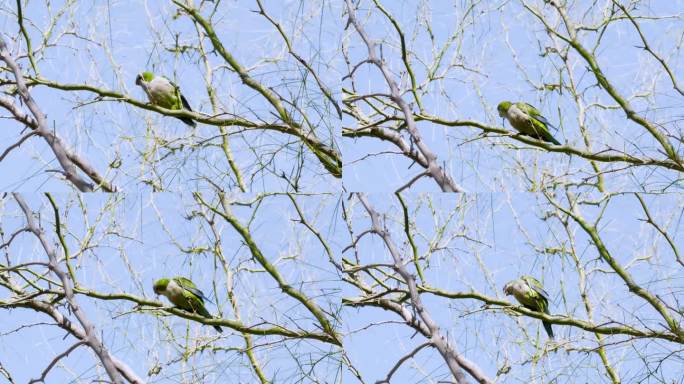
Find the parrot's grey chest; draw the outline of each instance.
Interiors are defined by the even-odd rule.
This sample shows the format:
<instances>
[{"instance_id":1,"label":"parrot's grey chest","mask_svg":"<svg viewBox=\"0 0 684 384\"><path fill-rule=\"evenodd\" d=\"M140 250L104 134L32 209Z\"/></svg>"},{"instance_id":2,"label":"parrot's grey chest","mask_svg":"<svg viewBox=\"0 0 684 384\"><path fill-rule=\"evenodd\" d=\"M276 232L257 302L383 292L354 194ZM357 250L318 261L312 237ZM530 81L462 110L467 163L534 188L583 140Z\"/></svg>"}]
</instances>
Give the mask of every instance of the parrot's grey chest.
<instances>
[{"instance_id":1,"label":"parrot's grey chest","mask_svg":"<svg viewBox=\"0 0 684 384\"><path fill-rule=\"evenodd\" d=\"M162 77L156 77L147 83L143 83L143 87L148 96L153 103L161 103L171 95L174 95L175 91L173 84L166 79Z\"/></svg>"},{"instance_id":2,"label":"parrot's grey chest","mask_svg":"<svg viewBox=\"0 0 684 384\"><path fill-rule=\"evenodd\" d=\"M526 301L526 297L529 290L529 287L525 284L521 284L520 282L516 282L513 287L513 294L516 299L520 302L522 302Z\"/></svg>"},{"instance_id":3,"label":"parrot's grey chest","mask_svg":"<svg viewBox=\"0 0 684 384\"><path fill-rule=\"evenodd\" d=\"M157 77L150 82L150 89L153 93L160 94L166 94L173 93L174 89L173 85L166 79L162 77Z\"/></svg>"},{"instance_id":4,"label":"parrot's grey chest","mask_svg":"<svg viewBox=\"0 0 684 384\"><path fill-rule=\"evenodd\" d=\"M173 298L182 297L184 289L174 281L172 279L167 285L165 292L164 290L164 295L169 299Z\"/></svg>"},{"instance_id":5,"label":"parrot's grey chest","mask_svg":"<svg viewBox=\"0 0 684 384\"><path fill-rule=\"evenodd\" d=\"M524 112L514 105L512 105L506 112L508 120L513 124L518 123L524 123L529 121L529 116Z\"/></svg>"}]
</instances>

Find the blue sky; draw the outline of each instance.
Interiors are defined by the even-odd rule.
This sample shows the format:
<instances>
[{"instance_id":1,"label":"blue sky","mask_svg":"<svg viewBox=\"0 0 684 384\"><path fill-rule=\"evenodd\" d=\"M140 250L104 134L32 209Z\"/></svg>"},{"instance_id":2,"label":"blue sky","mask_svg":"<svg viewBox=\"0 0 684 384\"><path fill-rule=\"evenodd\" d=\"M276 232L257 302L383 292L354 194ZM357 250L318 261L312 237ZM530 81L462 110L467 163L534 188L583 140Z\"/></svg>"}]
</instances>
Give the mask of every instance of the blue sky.
<instances>
[{"instance_id":1,"label":"blue sky","mask_svg":"<svg viewBox=\"0 0 684 384\"><path fill-rule=\"evenodd\" d=\"M560 141L581 149L585 148L578 126L578 110L571 94L537 89L546 84L557 84L562 63L556 54L544 55L546 47L559 48L548 37L542 24L516 1L495 1L477 2L471 9L470 2L434 1L430 2L395 1L382 4L395 17L405 33L413 70L419 85L426 81L426 71L434 62L445 43L455 35L455 41L445 54L438 74L443 79L431 83L422 97L426 113L449 120L473 120L501 128L503 122L496 112L496 105L503 100L523 101L535 105L560 130L554 134ZM468 127L442 127L426 122L417 122L425 143L436 153L440 162L466 191L531 191L533 182L539 184L544 174L555 176L564 181L575 182L593 173L588 160L531 148L509 138L478 138L480 130ZM637 48L641 43L631 24L618 20L601 35L601 42L596 51L599 63L610 80L633 105L635 110L668 130L672 135L681 137L682 96L674 91L669 79L649 54ZM617 105L603 90L596 87L596 80L575 52L568 55L573 67L574 80L586 107L586 124L595 152L608 147L638 155L662 158L644 129L626 120L624 112L612 108ZM398 151L393 145L375 139L343 139L345 168L344 183L348 190L394 191L422 170L405 158L387 151ZM641 19L642 30L652 47L667 60L675 76L681 79L684 74L679 43L684 32L681 21L681 1L653 1L641 5L635 14L649 17L668 16L659 20ZM409 83L399 50L398 35L387 19L366 1L357 13L368 34L382 47L383 59L399 84L406 88ZM624 164L609 166L603 163L601 170L620 169L605 174L607 189L611 191L680 189L671 182L680 178L676 173L644 167L623 170ZM387 86L378 69L370 65L363 65L356 72L357 93L388 93ZM602 20L606 2L573 1L569 12L571 19L592 26ZM352 65L366 58L367 51L355 31L348 30ZM541 10L554 26L558 19L557 13L540 1L530 1L530 6ZM438 185L427 177L415 183L414 191L439 192ZM587 32L580 35L581 42L589 49L593 49L599 34ZM428 19L435 44L420 22ZM354 128L358 123L347 116L342 126ZM407 91L404 98L418 108ZM444 69L449 62L456 66L448 71ZM681 152L676 139L671 138L674 146ZM595 103L605 105L610 109L598 108ZM568 76L566 71L562 76L567 85ZM348 79L342 86L352 88ZM374 175L370 182L366 175Z\"/></svg>"},{"instance_id":2,"label":"blue sky","mask_svg":"<svg viewBox=\"0 0 684 384\"><path fill-rule=\"evenodd\" d=\"M190 191L208 191L206 178L234 191L236 186L218 147L191 150L188 145L215 134L215 127L201 126L193 133L179 121L112 101L92 103L92 95L34 87L31 91L59 134L103 173L108 173L125 195L65 195L70 188L47 171L57 167L54 157L40 139L32 139L0 163L1 190L53 190L69 231L67 240L73 253L93 227L93 246L78 257L77 275L82 285L104 292L123 292L152 298L151 282L162 276L184 275L193 279L215 303L209 310L233 318L225 287L227 278L206 249L190 255L180 250L212 246L212 230L198 218L187 219L197 208ZM559 182L576 183L590 170L587 160L510 146L517 143L504 137L471 141L480 133L470 128L442 128L419 122L422 135L458 183L473 193L466 195L417 194L439 190L431 179L421 179L406 196L422 253L448 218L441 249L433 253L426 275L431 285L449 291L475 291L503 299L502 285L523 273L540 278L551 296L551 313L587 318L580 300L576 267L570 255L543 253L544 249L570 246L570 239L541 194L524 193L548 175L564 175ZM581 147L576 108L570 95L536 90L532 85L557 82L558 58L540 57L537 41L549 42L542 27L514 1L482 1L465 17L464 1L388 1L383 3L405 28L413 54L426 63L434 55L424 30L415 28L416 15L428 18L438 47L464 19L467 25L457 41L461 51L448 50L446 59L464 67L452 70L422 98L427 112L449 119L471 119L499 126L502 122L493 109L501 99L523 100L537 105L559 128L558 139ZM171 52L166 48L196 42L196 31L185 15L173 19L174 8L159 1L88 1L74 7L55 25L54 42L39 63L42 77L65 83L89 83L145 100L134 80L143 68L163 73L178 83L196 111L211 112L203 80L204 68L194 55ZM383 378L400 357L424 340L403 324L384 324L361 330L372 322L399 321L395 315L375 309L342 308L340 299L360 294L335 272L318 240L300 224L287 196L272 196L257 204L233 208L243 223L253 217L252 234L268 259L277 265L286 280L309 295L322 309L337 314L347 356L368 383ZM546 340L536 320L481 307L476 300L448 300L424 294L427 307L460 352L481 366L491 378L507 362L513 368L500 382L607 382L597 355L576 349L595 347L594 336L571 327L555 326L558 341L567 349L544 355L532 362ZM226 331L218 342L213 328L170 317L160 319L120 301L102 302L78 296L111 351L143 377L158 362L163 368L149 383L255 381L245 356L229 348L243 346L243 339ZM392 191L420 171L397 155L365 156L391 148L368 139L339 139L340 123L311 82L303 89L300 69L291 59L275 62L267 60L283 53L281 39L267 22L254 12L253 1L222 1L215 28L227 47L246 66L256 66L258 78L287 96L298 95L324 139L336 135L343 153L345 191ZM357 235L370 225L360 206L340 192L341 182L329 176L306 149L301 160L296 149L276 150L292 139L276 133L241 133L230 136L234 155L254 191L283 190L286 185L279 173L260 172L256 157L273 153L277 172L290 173L302 160L301 189L331 194L296 198L338 258L351 241L342 214L342 198L350 209L350 224ZM647 223L634 195L614 195L601 222L601 236L614 256L642 284L674 307L681 296L684 276L665 241ZM342 39L352 34L350 54L354 60L364 59L365 49L340 15L344 6L338 1L308 2L264 0L264 4L288 31L296 31L295 45L339 98L346 67L340 53ZM661 74L653 76L653 60L638 48L632 28L620 22L603 35L598 61L624 94L654 91L649 98L632 100L637 110L681 136L681 100ZM268 322L314 330L312 319L299 304L281 294L272 280L257 268L235 232L220 220L218 226L246 324ZM0 327L0 361L19 383L36 377L46 364L74 341L50 324L14 331L23 324L47 321L28 309L5 310ZM356 382L349 371L339 368L340 351L325 343L302 341L277 342L271 337L255 338L257 355L268 377L286 383L310 373L303 381ZM657 316L596 259L596 250L582 230L572 225L570 234L582 266L589 271L590 298L595 305L595 323L614 318L636 326L661 327ZM615 335L607 353L625 383L646 380L641 352L667 383L678 379L681 356L670 355L661 366L655 361L677 348L671 343L645 340L629 342ZM592 108L586 121L595 144L654 154L654 143L618 111ZM270 116L266 105L230 71L218 69L214 82L222 108L238 115ZM606 173L607 191L681 189L674 172L642 167ZM682 79L684 67L676 47L684 33L680 17L641 23L652 45L670 58L675 75ZM450 379L447 368L434 350L424 350L395 375L397 382L428 383ZM656 221L663 224L681 249L683 195L668 193L644 197ZM95 358L87 349L79 348L48 376L53 382L79 382L93 379ZM368 19L366 1L359 14L371 36L383 40L384 58L395 74L401 72L392 27L376 12ZM369 199L386 220L396 243L407 252L398 203L392 194L371 193ZM47 259L33 237L23 233L4 256L14 263ZM611 103L594 84L581 61L574 65L586 103ZM16 204L7 198L0 200L1 226L5 237L25 222ZM390 257L376 236L358 242L364 263L389 263ZM35 40L50 23L43 2L31 2L25 11L34 23L27 28ZM387 90L377 70L365 65L356 74L362 92ZM649 15L678 15L684 2L652 1L639 11ZM151 167L141 157L163 139L186 145L174 153L157 147L156 157L168 156ZM26 195L29 205L40 213L47 231L53 215L43 195ZM0 6L0 29L7 40L16 33L15 17ZM202 351L184 362L178 356L194 342L211 342L219 349ZM0 142L16 142L22 128L10 122L0 128ZM605 198L583 186L570 189L582 198ZM144 181L161 183L170 193L152 194ZM581 15L592 1L577 1L571 15ZM72 27L68 19L78 20L73 29L92 42L64 33ZM596 206L581 207L588 219L599 214ZM114 159L122 160L121 169L106 171ZM425 66L414 65L419 81L425 76ZM245 203L255 195L232 196ZM588 13L585 22L593 22L599 15ZM64 4L52 2L52 14ZM341 125L354 126L346 116ZM566 204L560 188L556 197ZM0 301L9 298L0 290Z\"/></svg>"},{"instance_id":3,"label":"blue sky","mask_svg":"<svg viewBox=\"0 0 684 384\"><path fill-rule=\"evenodd\" d=\"M205 85L206 69L196 52L189 50L184 53L174 52L175 47L196 44L198 32L187 16L173 17L177 9L168 2L150 1L102 1L73 4L55 24L48 47L40 57L39 68L43 77L61 83L87 84L119 92L144 101L146 96L135 84L136 75L146 69L162 74L177 82L193 108L204 113L212 113ZM114 101L93 102L94 95L86 92L69 93L44 87L33 87L32 94L48 116L50 124L67 143L124 191L149 191L152 182L169 191L203 188L202 177L217 180L230 189L238 189L221 149L217 146L192 147L218 135L217 127L201 125L193 132L179 121ZM254 77L289 100L297 99L323 142L330 142L339 129L331 107L322 97L312 78L308 77L306 87L300 85L303 74L284 48L282 39L273 26L255 12L256 4L251 1L222 2L215 19L217 34L225 46ZM338 190L341 182L329 176L306 148L302 161L296 143L282 150L284 144L294 141L292 137L272 132L240 132L234 127L228 127L233 155L252 191L283 190L288 186L281 177L282 172L289 176L302 163L300 190ZM310 62L330 89L336 90L340 75L328 67L336 48L325 45L320 41L339 39L338 7L331 5L300 7L292 0L282 7L282 2L264 1L264 6L291 37L294 49ZM5 176L0 187L4 190L34 190L38 188L61 191L67 188L48 171L57 168L54 156L43 142L32 138L0 164L0 172ZM223 111L254 120L273 120L271 110L257 93L243 84L235 73L219 66L226 63L216 55L210 55L210 62L215 69L212 84ZM24 12L32 22L27 27L35 48L49 27L53 16L64 6L64 2L52 2L50 13L42 2L31 2ZM0 11L0 27L7 32L17 29L15 11ZM0 134L2 142L12 143L20 137L21 127L10 123ZM273 159L274 170L260 171L259 157L263 163ZM12 52L25 52L23 39L20 49L11 41ZM120 169L108 169L109 164L121 159ZM176 150L171 151L161 145L164 140ZM19 62L26 69L29 65L27 59ZM205 50L210 51L209 43L205 41Z\"/></svg>"},{"instance_id":4,"label":"blue sky","mask_svg":"<svg viewBox=\"0 0 684 384\"><path fill-rule=\"evenodd\" d=\"M157 194L141 196L84 196L79 204L66 196L55 197L69 232L67 243L74 255L86 235L86 228L93 229L92 246L75 259L76 274L81 286L105 293L124 292L153 299L152 282L161 277L181 275L191 278L221 309L224 318L236 319L227 298L226 283L227 275L215 267L215 258L207 251L194 254L181 253L180 248L212 248L213 242L210 230L197 219L185 220L186 216L196 209L190 195ZM226 330L221 341L214 340L216 333L213 328L167 316L162 327L153 313L134 311L133 304L123 301L100 301L78 296L78 301L97 328L112 354L126 362L143 378L157 361L162 367L161 375L148 378L150 383L163 383L205 375L201 382L254 382L245 355L226 348L245 346L242 338ZM320 245L304 227L289 219L297 217L287 197L265 198L260 208L234 208L234 213L244 223L255 213L251 228L255 242L288 282L311 297L327 312L339 306L338 285ZM257 266L235 232L223 222L216 224L222 236L223 251L233 274L235 293L241 308L240 316L244 323L265 326L272 323L295 329L316 330L301 304L282 294L273 280ZM1 328L0 361L19 383L36 377L52 358L75 342L54 326L41 325L6 334L20 325L48 321L47 317L26 309L5 310ZM284 344L278 342L279 337L255 337L256 354L269 378L287 382L298 374L289 354L302 354L302 366L331 352L335 357L336 347L316 341L289 341ZM82 347L65 360L66 370L56 369L48 376L49 382L66 382L92 379L94 355ZM298 197L308 219L317 226L329 229L334 227L337 197ZM7 253L13 264L48 259L34 238L23 234ZM17 204L5 198L3 202L3 231L13 231L24 223ZM340 374L336 359L324 359L312 369L311 375L326 378ZM53 217L45 196L27 197L29 205L46 219ZM219 350L194 353L187 362L177 361L185 347L210 343ZM49 237L55 239L48 221L43 221ZM81 203L87 211L87 226L79 207ZM209 303L209 310L216 314L217 306ZM107 205L111 208L98 220ZM8 299L8 293L3 290L2 299ZM329 241L336 246L332 235ZM239 201L250 201L246 196Z\"/></svg>"},{"instance_id":5,"label":"blue sky","mask_svg":"<svg viewBox=\"0 0 684 384\"><path fill-rule=\"evenodd\" d=\"M539 195L526 193L500 194L483 193L457 196L435 194L407 197L410 215L416 226L415 236L421 255L427 251L426 241L435 240L437 231L458 206L458 211L446 227L446 236L460 234L452 239L446 238L439 243L443 249L432 254L426 278L431 286L451 292L477 292L504 299L502 289L506 282L524 274L535 276L542 281L551 298L550 309L552 314L567 314L580 319L587 319L578 289L578 274L571 257L539 252L546 248L569 248L569 241L557 219L542 220L549 208ZM594 353L566 352L575 348L595 348L596 342L593 335L572 327L554 325L554 331L561 350L541 356L537 363L521 363L542 351L546 340L539 322L533 319L512 317L499 310L481 308L483 303L473 300L449 300L425 294L423 299L428 310L462 354L479 365L491 378L507 361L512 367L510 373L499 378L501 382L549 382L554 379L563 382L608 383L598 356ZM681 293L684 276L665 241L642 221L644 215L633 194L612 198L601 222L601 235L612 256L631 273L637 283L657 294L676 309ZM384 377L398 359L426 340L405 325L382 322L400 320L397 315L378 309L345 310L343 324L350 333L345 346L357 368L370 380L378 380ZM600 324L610 319L640 327L640 320L655 329L663 329L658 316L640 299L635 298L604 262L598 261L596 250L585 234L574 224L572 231L577 255L586 271L589 297L594 307L594 321ZM675 344L649 340L626 342L623 336L608 337L607 354L624 382L641 382L646 370L638 354L643 353L655 371L657 359L678 348ZM419 383L450 379L448 370L435 350L422 350L414 361L405 363L395 376L396 382ZM682 195L659 195L644 198L656 222L667 224L668 231L681 249ZM399 203L380 194L371 194L369 200L386 219L396 244L405 252L410 252L403 231ZM377 237L369 237L359 242L364 264L391 262L391 258ZM681 359L673 356L664 361L659 371L665 383L680 378ZM588 220L595 218L598 212L585 206L581 209ZM357 234L368 226L367 219L361 219L355 229ZM343 293L355 298L360 292L348 287ZM371 322L380 325L368 327Z\"/></svg>"},{"instance_id":6,"label":"blue sky","mask_svg":"<svg viewBox=\"0 0 684 384\"><path fill-rule=\"evenodd\" d=\"M405 195L419 252L426 253L428 243L439 244L425 272L430 285L448 291L474 291L502 299L502 285L519 275L530 274L542 280L551 297L551 313L587 319L578 294L578 273L570 255L543 253L543 249L569 247L570 241L557 219L547 216L551 208L538 193L484 194L461 195ZM82 286L107 293L122 292L152 298L151 283L160 276L184 275L193 279L217 305L209 305L210 311L222 313L225 319L233 319L225 288L226 276L208 251L186 254L180 250L211 248L214 238L205 222L187 216L198 209L189 195L143 194L107 196L86 195L75 201L73 196L58 195L56 199L68 230L67 241L73 255L87 236L86 226L94 228L90 247L75 259L76 273ZM344 337L346 354L367 382L383 378L398 358L424 340L404 325L381 322L399 320L395 315L375 309L358 309L339 306L342 297L358 297L358 290L342 282L316 239L294 219L298 217L286 197L267 197L262 204L233 209L243 224L253 217L251 227L254 239L268 259L277 266L287 281L313 298L320 307L337 315L336 325ZM535 364L522 362L541 352L545 339L535 319L515 317L496 309L483 309L476 300L450 300L423 295L428 310L461 352L492 376L507 363L513 367L501 382L571 380L568 375L590 383L604 382L606 377L595 374L600 365L596 354L579 352L575 348L595 347L593 335L568 326L553 327L562 350L542 356ZM149 381L162 383L196 379L203 374L203 382L224 382L228 378L246 383L255 381L242 355L230 350L203 351L184 363L176 360L187 342L211 342L218 349L243 346L241 338L226 331L222 340L213 340L214 329L169 316L161 320L150 313L137 311L126 301L101 302L79 295L78 300L95 323L112 352L143 376L159 361L163 372ZM637 282L676 308L684 277L668 245L646 222L634 195L613 196L600 223L601 236L612 255L627 268ZM311 330L314 324L299 304L279 293L271 279L260 272L234 231L219 219L223 251L233 273L243 321L254 325L266 321ZM589 297L594 306L594 322L601 323L611 319L636 326L660 329L662 321L640 299L636 299L597 256L594 246L575 224L570 229L577 255L588 274ZM51 358L74 342L52 326L40 325L11 332L21 325L45 321L44 317L24 308L8 311L0 331L2 364L20 383L38 375L35 366L44 367ZM256 353L268 377L287 383L302 375L290 354L319 362L310 374L325 382L355 382L347 370L340 371L338 350L324 343L291 341L269 345L275 339L255 337ZM351 241L341 217L340 198L345 198L349 220L357 236L370 225L358 204L342 195L297 197L306 216L325 239L337 257ZM657 360L677 347L671 343L649 340L625 342L622 336L609 337L608 356L625 382L639 381L646 371L638 353L646 354L653 370ZM664 227L681 249L683 200L680 193L643 197L655 221ZM449 377L445 365L434 350L425 350L396 374L397 382L428 382ZM384 194L369 194L369 200L383 216L400 250L408 252L397 201ZM48 376L57 383L75 377L92 378L94 356L81 348L64 361L69 370L58 368ZM34 238L24 233L13 244L6 255L15 263L47 259ZM391 259L377 237L366 237L358 245L363 263L388 263ZM7 237L24 222L16 204L6 197L2 205L2 229ZM52 213L44 196L27 196L28 204L39 213L52 242ZM661 377L676 379L681 362L675 353L659 365ZM584 205L581 209L587 220L595 220L599 208ZM236 199L247 204L251 199L244 195ZM437 235L443 230L444 236L436 243ZM374 322L383 324L364 329Z\"/></svg>"}]
</instances>

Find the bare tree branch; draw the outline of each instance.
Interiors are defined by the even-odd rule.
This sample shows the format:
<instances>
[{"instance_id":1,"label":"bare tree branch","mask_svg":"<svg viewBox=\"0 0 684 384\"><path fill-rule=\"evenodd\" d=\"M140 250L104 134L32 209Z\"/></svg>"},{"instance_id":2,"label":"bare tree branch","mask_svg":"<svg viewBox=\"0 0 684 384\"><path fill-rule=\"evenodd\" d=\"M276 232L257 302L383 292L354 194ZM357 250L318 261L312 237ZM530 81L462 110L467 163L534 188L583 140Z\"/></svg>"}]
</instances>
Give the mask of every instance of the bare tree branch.
<instances>
[{"instance_id":1,"label":"bare tree branch","mask_svg":"<svg viewBox=\"0 0 684 384\"><path fill-rule=\"evenodd\" d=\"M77 189L83 192L92 191L95 187L86 181L79 175L74 163L71 159L72 155L60 138L49 130L45 116L35 101L31 96L24 80L24 76L15 60L10 54L4 39L0 36L0 58L9 66L15 77L18 92L22 99L33 115L33 125L30 126L39 136L43 137L54 153L62 168L65 176ZM102 185L103 189L114 192L114 188L108 185ZM20 117L15 114L21 121L28 122L29 120L24 117ZM91 166L86 166L93 172ZM3 106L8 105L4 101ZM98 179L103 180L99 175ZM84 166L85 162L81 161Z\"/></svg>"},{"instance_id":2,"label":"bare tree branch","mask_svg":"<svg viewBox=\"0 0 684 384\"><path fill-rule=\"evenodd\" d=\"M79 338L93 350L102 363L110 378L114 383L119 384L123 382L119 371L112 357L107 349L98 337L94 326L90 321L77 302L73 290L72 283L59 266L56 252L42 230L35 222L31 211L21 195L14 193L13 196L21 208L24 213L29 231L37 237L46 253L49 259L49 268L60 280L67 300L70 308L78 320L82 327ZM56 316L52 316L57 320Z\"/></svg>"},{"instance_id":3,"label":"bare tree branch","mask_svg":"<svg viewBox=\"0 0 684 384\"><path fill-rule=\"evenodd\" d=\"M390 95L392 100L400 109L403 114L407 129L411 136L412 140L425 160L425 167L427 171L439 186L443 192L462 192L463 188L456 184L451 177L438 163L436 155L430 150L424 142L413 117L413 113L408 105L402 97L398 86L385 64L377 55L376 51L375 44L369 37L356 17L356 12L355 8L350 0L345 0L347 13L349 19L349 23L353 25L357 32L361 37L368 49L368 61L377 67L382 74L390 90Z\"/></svg>"},{"instance_id":4,"label":"bare tree branch","mask_svg":"<svg viewBox=\"0 0 684 384\"><path fill-rule=\"evenodd\" d=\"M488 379L479 367L458 353L440 332L439 327L428 312L423 303L414 278L412 274L407 270L402 256L393 241L390 234L381 224L379 215L372 207L365 196L359 193L358 197L371 218L373 232L382 238L394 262L394 268L407 285L412 305L421 320L427 329L430 342L440 353L449 367L454 377L458 383L464 383L466 380L462 370L467 372L480 383L491 383L492 381Z\"/></svg>"}]
</instances>

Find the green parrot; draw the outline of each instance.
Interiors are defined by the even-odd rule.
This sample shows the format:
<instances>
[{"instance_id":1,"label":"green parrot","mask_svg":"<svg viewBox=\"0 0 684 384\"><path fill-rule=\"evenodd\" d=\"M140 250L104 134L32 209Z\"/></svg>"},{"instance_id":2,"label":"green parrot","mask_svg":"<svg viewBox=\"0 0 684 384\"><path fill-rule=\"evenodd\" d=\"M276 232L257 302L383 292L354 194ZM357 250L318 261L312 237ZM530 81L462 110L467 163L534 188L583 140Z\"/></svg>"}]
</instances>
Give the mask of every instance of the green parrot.
<instances>
[{"instance_id":1,"label":"green parrot","mask_svg":"<svg viewBox=\"0 0 684 384\"><path fill-rule=\"evenodd\" d=\"M136 84L142 87L149 99L150 103L167 109L178 110L184 109L193 112L185 97L181 93L179 87L168 79L162 76L155 76L152 72L145 71L138 75L136 79ZM196 123L192 119L184 117L177 117L182 121L189 126L196 127Z\"/></svg>"},{"instance_id":2,"label":"green parrot","mask_svg":"<svg viewBox=\"0 0 684 384\"><path fill-rule=\"evenodd\" d=\"M535 107L529 104L521 102L513 103L509 101L504 101L498 104L497 109L500 116L506 118L514 128L522 134L558 145L562 145L549 133L549 127L557 129L547 121Z\"/></svg>"},{"instance_id":3,"label":"green parrot","mask_svg":"<svg viewBox=\"0 0 684 384\"><path fill-rule=\"evenodd\" d=\"M521 276L520 278L508 282L504 287L504 291L505 295L513 295L518 302L528 309L549 314L548 307L548 303L549 295L543 288L542 284L532 276ZM550 339L554 339L551 323L542 321L544 327Z\"/></svg>"},{"instance_id":4,"label":"green parrot","mask_svg":"<svg viewBox=\"0 0 684 384\"><path fill-rule=\"evenodd\" d=\"M186 311L198 314L209 319L214 318L204 306L204 300L209 301L203 293L196 286L191 280L183 277L174 277L172 278L163 278L156 281L153 287L155 294L160 294L165 296L177 307ZM213 326L219 332L223 332L220 326Z\"/></svg>"}]
</instances>

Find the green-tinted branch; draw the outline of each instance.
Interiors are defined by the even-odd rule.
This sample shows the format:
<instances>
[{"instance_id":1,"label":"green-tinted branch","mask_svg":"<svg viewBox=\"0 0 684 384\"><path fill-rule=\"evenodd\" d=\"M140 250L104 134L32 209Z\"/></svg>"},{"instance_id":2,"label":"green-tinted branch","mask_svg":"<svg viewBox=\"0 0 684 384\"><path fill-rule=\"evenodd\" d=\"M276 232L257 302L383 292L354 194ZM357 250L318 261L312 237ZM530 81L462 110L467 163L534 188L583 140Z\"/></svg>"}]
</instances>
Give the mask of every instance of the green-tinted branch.
<instances>
[{"instance_id":1,"label":"green-tinted branch","mask_svg":"<svg viewBox=\"0 0 684 384\"><path fill-rule=\"evenodd\" d=\"M259 93L273 106L280 118L293 134L297 135L317 157L324 167L335 177L341 177L341 159L339 154L334 148L324 145L311 133L305 133L300 125L294 121L294 120L286 110L277 96L270 90L251 77L242 65L227 51L214 30L210 22L202 17L197 10L176 0L173 0L174 4L181 8L191 16L204 30L216 51L240 77L243 83Z\"/></svg>"},{"instance_id":2,"label":"green-tinted branch","mask_svg":"<svg viewBox=\"0 0 684 384\"><path fill-rule=\"evenodd\" d=\"M555 315L551 315L541 312L533 311L522 306L514 305L509 302L490 297L474 292L450 292L435 288L419 285L417 288L419 292L431 294L445 298L452 299L472 299L480 301L488 305L504 308L526 316L549 322L554 324L572 326L591 332L608 335L615 335L619 334L642 338L656 338L678 343L684 344L684 335L679 335L668 332L658 332L650 330L643 330L627 326L609 326L597 325L590 322L566 316ZM355 306L369 306L384 307L381 302L388 299L373 299L359 298L357 299L347 299L344 305ZM407 294L409 292L401 291Z\"/></svg>"},{"instance_id":3,"label":"green-tinted branch","mask_svg":"<svg viewBox=\"0 0 684 384\"><path fill-rule=\"evenodd\" d=\"M23 12L21 4L21 0L16 0L18 24L19 24L20 30L26 42L27 50L27 55L32 68L35 74L39 76L39 71L34 59L31 40L25 27L24 22Z\"/></svg>"},{"instance_id":4,"label":"green-tinted branch","mask_svg":"<svg viewBox=\"0 0 684 384\"><path fill-rule=\"evenodd\" d=\"M27 78L27 84L38 84L66 91L85 91L95 93L102 99L108 98L115 101L125 102L136 107L173 117L189 118L203 124L218 126L237 126L249 129L271 130L298 137L315 153L324 166L336 177L341 177L341 160L337 151L319 140L314 135L304 133L300 128L285 124L267 123L258 123L239 117L228 119L185 110L171 110L137 100L117 92L83 84L63 84L40 78Z\"/></svg>"},{"instance_id":5,"label":"green-tinted branch","mask_svg":"<svg viewBox=\"0 0 684 384\"><path fill-rule=\"evenodd\" d=\"M289 39L282 28L280 24L275 21L270 15L266 13L264 8L260 0L256 0L259 9L259 13L267 19L277 30L283 39L290 54L307 69L307 70L314 78L317 84L324 95L331 103L336 110L340 119L342 118L342 111L338 103L334 98L331 91L322 81L308 62L302 58L299 54L295 52Z\"/></svg>"},{"instance_id":6,"label":"green-tinted branch","mask_svg":"<svg viewBox=\"0 0 684 384\"><path fill-rule=\"evenodd\" d=\"M674 319L673 319L665 306L657 297L636 283L629 272L618 263L611 255L598 233L597 227L588 223L581 215L575 205L573 209L567 209L561 206L545 192L544 193L551 204L574 220L586 233L590 237L602 260L604 260L623 281L630 291L643 299L647 302L660 314L667 324L668 328L675 336L675 340L684 340L684 332Z\"/></svg>"},{"instance_id":7,"label":"green-tinted branch","mask_svg":"<svg viewBox=\"0 0 684 384\"><path fill-rule=\"evenodd\" d=\"M425 279L421 265L419 263L419 255L418 250L410 230L410 224L407 205L406 204L400 193L396 192L395 195L399 201L402 207L404 224L404 231L411 246L413 257L413 262L421 282L421 283L425 284Z\"/></svg>"},{"instance_id":8,"label":"green-tinted branch","mask_svg":"<svg viewBox=\"0 0 684 384\"><path fill-rule=\"evenodd\" d=\"M422 113L424 111L421 99L418 94L417 89L417 84L415 76L408 57L408 51L406 45L405 36L397 21L382 5L378 0L373 0L377 8L388 18L400 37L402 60L411 81L411 91L418 107Z\"/></svg>"},{"instance_id":9,"label":"green-tinted branch","mask_svg":"<svg viewBox=\"0 0 684 384\"><path fill-rule=\"evenodd\" d=\"M628 119L643 127L658 141L668 157L681 168L684 164L669 141L666 136L662 134L654 124L642 117L633 110L630 104L618 91L607 78L603 72L596 59L595 55L585 48L578 40L576 30L569 20L564 8L553 1L549 1L558 11L568 31L569 36L565 36L549 25L542 15L525 5L528 10L543 23L547 31L564 41L569 45L585 60L600 86L618 103L625 113Z\"/></svg>"},{"instance_id":10,"label":"green-tinted branch","mask_svg":"<svg viewBox=\"0 0 684 384\"><path fill-rule=\"evenodd\" d=\"M49 193L45 193L52 207L54 213L55 221L55 231L58 237L64 253L66 266L71 279L73 281L74 287L79 287L72 267L70 263L70 253L61 229L61 221L58 208L51 194Z\"/></svg>"},{"instance_id":11,"label":"green-tinted branch","mask_svg":"<svg viewBox=\"0 0 684 384\"><path fill-rule=\"evenodd\" d=\"M639 166L656 166L678 171L684 172L684 165L668 159L661 160L657 159L636 157L628 154L603 154L600 152L590 152L566 145L559 146L548 143L526 136L513 133L505 129L487 125L476 121L464 120L448 120L433 116L427 115L415 115L415 121L428 121L440 125L450 127L470 127L478 129L485 133L489 133L503 135L511 138L517 141L552 152L576 155L585 159L608 163L615 162L623 162ZM343 137L373 137L392 142L399 146L398 142L392 133L377 126L373 123L369 123L367 126L358 128L343 128L342 133ZM387 120L396 120L397 118ZM400 149L405 149L400 146Z\"/></svg>"},{"instance_id":12,"label":"green-tinted branch","mask_svg":"<svg viewBox=\"0 0 684 384\"><path fill-rule=\"evenodd\" d=\"M334 344L341 345L340 338L322 310L313 301L302 292L294 288L286 282L277 269L263 254L258 246L253 239L248 229L240 223L238 219L229 211L229 206L223 194L219 192L219 196L225 209L220 210L204 201L201 193L193 193L198 202L220 216L230 224L236 230L250 250L253 257L277 283L282 292L298 301L306 307L310 313L314 315L324 331L331 339L335 340Z\"/></svg>"},{"instance_id":13,"label":"green-tinted branch","mask_svg":"<svg viewBox=\"0 0 684 384\"><path fill-rule=\"evenodd\" d=\"M268 327L261 327L246 325L238 321L219 318L208 318L173 307L167 307L161 302L142 298L131 294L123 293L102 293L91 290L80 288L75 288L74 292L87 296L103 300L124 300L136 303L141 306L157 308L171 314L207 325L215 325L228 327L242 333L246 333L254 335L278 335L290 338L307 339L312 339L335 344L337 341L329 335L322 333L311 332L296 330L298 331L291 330L280 326Z\"/></svg>"}]
</instances>

